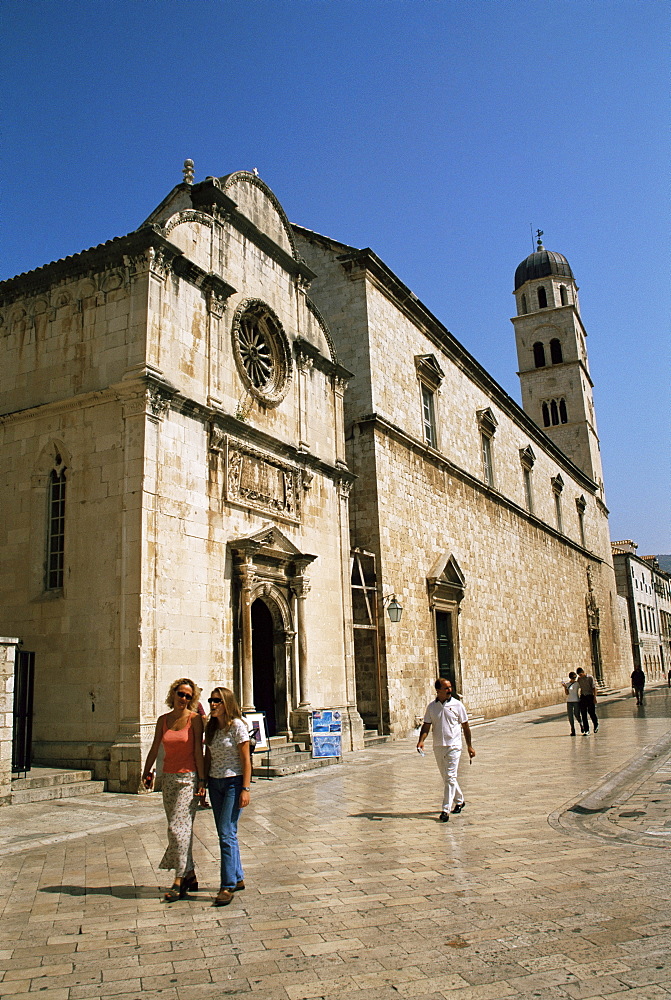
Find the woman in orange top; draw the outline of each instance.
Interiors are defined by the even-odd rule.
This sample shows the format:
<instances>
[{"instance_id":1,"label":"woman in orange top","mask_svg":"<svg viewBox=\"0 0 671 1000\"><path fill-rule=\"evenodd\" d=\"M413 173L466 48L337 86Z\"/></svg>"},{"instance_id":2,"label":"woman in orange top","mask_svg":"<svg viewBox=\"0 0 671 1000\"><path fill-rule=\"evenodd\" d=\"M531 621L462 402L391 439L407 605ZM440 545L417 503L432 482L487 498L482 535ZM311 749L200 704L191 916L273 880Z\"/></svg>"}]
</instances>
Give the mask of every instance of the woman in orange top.
<instances>
[{"instance_id":1,"label":"woman in orange top","mask_svg":"<svg viewBox=\"0 0 671 1000\"><path fill-rule=\"evenodd\" d=\"M169 689L166 702L171 711L158 718L154 738L145 763L142 780L148 789L151 785L154 777L152 769L161 745L164 749L164 759L162 784L163 802L168 822L168 847L159 865L160 869L175 869L174 885L165 893L164 902L171 902L184 897L189 889L196 891L198 887L192 855L193 825L198 799L205 794L204 762L202 749L203 731L202 719L195 709L198 703L200 690L190 678L182 678L173 682Z\"/></svg>"}]
</instances>

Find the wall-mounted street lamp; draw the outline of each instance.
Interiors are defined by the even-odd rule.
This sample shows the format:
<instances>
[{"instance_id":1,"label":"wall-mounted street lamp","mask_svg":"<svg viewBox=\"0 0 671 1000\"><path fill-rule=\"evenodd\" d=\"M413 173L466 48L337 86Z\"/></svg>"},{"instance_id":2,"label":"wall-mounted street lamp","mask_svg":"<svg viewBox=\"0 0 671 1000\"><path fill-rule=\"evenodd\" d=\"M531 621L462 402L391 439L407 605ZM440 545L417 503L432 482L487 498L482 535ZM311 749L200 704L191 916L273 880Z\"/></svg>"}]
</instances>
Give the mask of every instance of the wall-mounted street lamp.
<instances>
[{"instance_id":1,"label":"wall-mounted street lamp","mask_svg":"<svg viewBox=\"0 0 671 1000\"><path fill-rule=\"evenodd\" d=\"M397 601L395 594L393 594L383 600L383 603L386 607L391 623L398 623L401 619L403 608Z\"/></svg>"}]
</instances>

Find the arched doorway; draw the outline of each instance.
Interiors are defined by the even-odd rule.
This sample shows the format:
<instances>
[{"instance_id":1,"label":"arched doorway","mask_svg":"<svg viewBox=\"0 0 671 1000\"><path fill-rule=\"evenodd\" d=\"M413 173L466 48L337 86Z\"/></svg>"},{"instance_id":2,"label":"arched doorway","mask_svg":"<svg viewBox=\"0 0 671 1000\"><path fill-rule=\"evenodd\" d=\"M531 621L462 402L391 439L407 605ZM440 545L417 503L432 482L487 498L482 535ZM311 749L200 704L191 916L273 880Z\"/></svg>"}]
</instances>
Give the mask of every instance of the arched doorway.
<instances>
[{"instance_id":1,"label":"arched doorway","mask_svg":"<svg viewBox=\"0 0 671 1000\"><path fill-rule=\"evenodd\" d=\"M269 735L276 735L278 730L277 705L279 693L276 689L275 626L271 612L264 600L258 598L253 602L251 610L252 628L253 695L255 709L266 713L266 722Z\"/></svg>"}]
</instances>

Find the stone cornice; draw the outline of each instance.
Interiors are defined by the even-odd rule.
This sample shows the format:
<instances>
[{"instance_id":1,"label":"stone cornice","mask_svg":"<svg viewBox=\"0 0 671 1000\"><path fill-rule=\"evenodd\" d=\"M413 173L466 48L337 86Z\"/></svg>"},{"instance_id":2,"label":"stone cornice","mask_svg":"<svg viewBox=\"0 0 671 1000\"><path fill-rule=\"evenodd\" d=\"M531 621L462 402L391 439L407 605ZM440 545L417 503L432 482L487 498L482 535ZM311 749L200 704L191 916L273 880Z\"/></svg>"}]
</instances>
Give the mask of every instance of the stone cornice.
<instances>
[{"instance_id":1,"label":"stone cornice","mask_svg":"<svg viewBox=\"0 0 671 1000\"><path fill-rule=\"evenodd\" d=\"M105 389L0 415L0 424L7 424L108 403L120 402L147 391L159 397L163 397L171 409L198 420L205 425L214 424L224 432L231 435L241 442L254 446L279 458L287 459L298 467L308 469L338 483L356 481L358 477L342 464L333 465L319 458L244 422L231 415L187 397L182 394L156 370L140 369L137 374L131 373L120 382Z\"/></svg>"},{"instance_id":2,"label":"stone cornice","mask_svg":"<svg viewBox=\"0 0 671 1000\"><path fill-rule=\"evenodd\" d=\"M182 251L163 236L153 226L147 226L127 235L113 239L81 252L44 265L34 270L17 275L0 283L0 304L4 304L22 296L42 292L64 278L72 278L93 271L101 271L113 266L124 266L124 257L137 255L151 248L163 250L171 256L181 255Z\"/></svg>"},{"instance_id":3,"label":"stone cornice","mask_svg":"<svg viewBox=\"0 0 671 1000\"><path fill-rule=\"evenodd\" d=\"M527 522L597 563L604 563L603 559L548 524L465 470L454 464L439 452L408 434L396 425L373 413L354 422L362 430L369 426L373 431L392 439L479 492L498 505L504 507ZM590 493L596 488L592 482Z\"/></svg>"},{"instance_id":4,"label":"stone cornice","mask_svg":"<svg viewBox=\"0 0 671 1000\"><path fill-rule=\"evenodd\" d=\"M206 407L198 407L204 417L208 413L210 421L222 430L244 443L252 445L290 461L299 467L309 468L318 473L337 482L342 481L355 482L358 477L341 465L332 465L307 452L300 450L287 442L283 442L261 430L253 427L231 415Z\"/></svg>"},{"instance_id":5,"label":"stone cornice","mask_svg":"<svg viewBox=\"0 0 671 1000\"><path fill-rule=\"evenodd\" d=\"M356 377L355 375L342 366L324 357L318 348L305 339L299 337L293 342L294 353L301 353L310 357L315 368L321 371L328 376L340 378L344 381L348 381Z\"/></svg>"},{"instance_id":6,"label":"stone cornice","mask_svg":"<svg viewBox=\"0 0 671 1000\"><path fill-rule=\"evenodd\" d=\"M8 304L18 298L46 291L61 279L71 279L83 274L126 266L128 258L136 258L148 249L158 250L175 273L185 280L199 288L210 290L217 296L224 299L234 293L235 289L214 272L207 272L189 259L182 250L169 240L153 225L147 225L126 236L117 238L76 254L45 265L37 269L0 282L0 305Z\"/></svg>"},{"instance_id":7,"label":"stone cornice","mask_svg":"<svg viewBox=\"0 0 671 1000\"><path fill-rule=\"evenodd\" d=\"M103 390L89 392L63 400L53 401L2 414L0 414L0 424L9 424L33 419L40 417L84 408L116 401L119 397L114 388L107 388Z\"/></svg>"}]
</instances>

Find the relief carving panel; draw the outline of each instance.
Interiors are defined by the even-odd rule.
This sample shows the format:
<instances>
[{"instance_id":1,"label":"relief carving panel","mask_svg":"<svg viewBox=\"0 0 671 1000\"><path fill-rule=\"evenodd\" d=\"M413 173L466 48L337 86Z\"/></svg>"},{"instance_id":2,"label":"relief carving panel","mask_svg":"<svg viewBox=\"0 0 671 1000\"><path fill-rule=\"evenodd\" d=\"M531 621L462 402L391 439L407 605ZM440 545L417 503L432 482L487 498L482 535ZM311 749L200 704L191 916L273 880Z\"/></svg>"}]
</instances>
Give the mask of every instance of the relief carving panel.
<instances>
[{"instance_id":1,"label":"relief carving panel","mask_svg":"<svg viewBox=\"0 0 671 1000\"><path fill-rule=\"evenodd\" d=\"M300 470L229 438L227 442L225 487L225 499L237 504L296 522L300 521L300 490L302 482Z\"/></svg>"}]
</instances>

